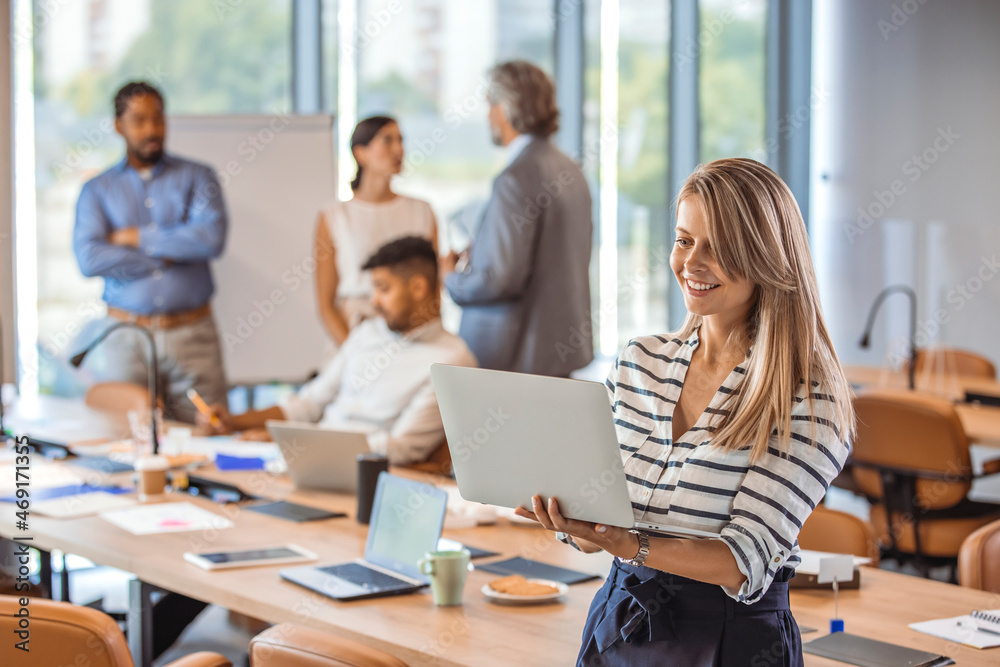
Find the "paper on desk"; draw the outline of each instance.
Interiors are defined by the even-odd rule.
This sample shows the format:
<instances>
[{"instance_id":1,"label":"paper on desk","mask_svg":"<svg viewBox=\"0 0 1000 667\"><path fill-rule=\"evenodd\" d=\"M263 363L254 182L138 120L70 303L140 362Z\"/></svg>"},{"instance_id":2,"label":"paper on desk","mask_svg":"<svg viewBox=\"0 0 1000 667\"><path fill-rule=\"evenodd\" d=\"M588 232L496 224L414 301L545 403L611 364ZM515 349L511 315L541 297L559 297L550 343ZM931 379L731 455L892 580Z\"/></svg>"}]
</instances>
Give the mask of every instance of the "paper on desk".
<instances>
[{"instance_id":1,"label":"paper on desk","mask_svg":"<svg viewBox=\"0 0 1000 667\"><path fill-rule=\"evenodd\" d=\"M32 494L39 490L65 486L82 484L85 480L78 473L67 466L44 461L32 460L30 479ZM3 475L3 479L0 479L0 496L9 496L15 494L17 489L15 476L12 470L7 475Z\"/></svg>"},{"instance_id":2,"label":"paper on desk","mask_svg":"<svg viewBox=\"0 0 1000 667\"><path fill-rule=\"evenodd\" d=\"M909 624L910 629L934 636L980 649L1000 647L1000 635L995 634L977 629L970 614L951 618L933 620Z\"/></svg>"},{"instance_id":3,"label":"paper on desk","mask_svg":"<svg viewBox=\"0 0 1000 667\"><path fill-rule=\"evenodd\" d=\"M31 506L32 512L53 518L73 518L92 515L112 510L133 506L136 502L133 498L117 494L99 491L89 493L66 496L33 502Z\"/></svg>"},{"instance_id":4,"label":"paper on desk","mask_svg":"<svg viewBox=\"0 0 1000 667\"><path fill-rule=\"evenodd\" d=\"M800 550L799 555L801 562L796 568L796 572L800 574L807 574L818 575L820 572L820 563L821 559L846 555L833 553L809 550ZM853 563L855 567L869 564L872 559L864 557L854 557Z\"/></svg>"},{"instance_id":5,"label":"paper on desk","mask_svg":"<svg viewBox=\"0 0 1000 667\"><path fill-rule=\"evenodd\" d=\"M102 518L136 535L228 528L233 526L232 521L187 502L144 505L132 508L102 513Z\"/></svg>"},{"instance_id":6,"label":"paper on desk","mask_svg":"<svg viewBox=\"0 0 1000 667\"><path fill-rule=\"evenodd\" d=\"M193 437L184 444L184 452L202 453L214 459L217 454L222 454L235 457L248 458L260 458L266 461L281 460L280 448L275 443L244 441L231 436L212 436L210 437Z\"/></svg>"}]
</instances>

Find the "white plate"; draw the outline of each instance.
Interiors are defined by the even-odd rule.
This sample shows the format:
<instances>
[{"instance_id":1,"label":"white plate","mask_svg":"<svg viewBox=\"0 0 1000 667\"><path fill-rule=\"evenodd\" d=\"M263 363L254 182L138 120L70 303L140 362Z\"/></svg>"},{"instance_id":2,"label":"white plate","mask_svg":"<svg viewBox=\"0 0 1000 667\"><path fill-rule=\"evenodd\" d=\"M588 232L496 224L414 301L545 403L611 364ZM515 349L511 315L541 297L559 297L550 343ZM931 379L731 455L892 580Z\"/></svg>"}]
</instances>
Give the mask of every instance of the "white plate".
<instances>
[{"instance_id":1,"label":"white plate","mask_svg":"<svg viewBox=\"0 0 1000 667\"><path fill-rule=\"evenodd\" d=\"M486 583L482 588L482 593L494 603L512 605L525 605L540 604L557 601L562 596L568 592L568 586L564 583L549 580L539 579L528 579L529 582L547 585L557 588L557 592L549 594L529 596L507 594L499 592L493 589Z\"/></svg>"}]
</instances>

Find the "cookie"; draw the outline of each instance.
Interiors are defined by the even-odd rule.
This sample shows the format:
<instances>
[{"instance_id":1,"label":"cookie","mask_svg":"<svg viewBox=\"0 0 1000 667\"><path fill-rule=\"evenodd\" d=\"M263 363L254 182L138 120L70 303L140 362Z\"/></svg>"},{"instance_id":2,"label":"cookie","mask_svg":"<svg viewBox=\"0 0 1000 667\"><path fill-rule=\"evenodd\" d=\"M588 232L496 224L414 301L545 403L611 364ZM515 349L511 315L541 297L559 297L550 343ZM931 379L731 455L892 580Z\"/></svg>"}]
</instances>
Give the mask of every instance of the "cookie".
<instances>
[{"instance_id":1,"label":"cookie","mask_svg":"<svg viewBox=\"0 0 1000 667\"><path fill-rule=\"evenodd\" d=\"M552 586L527 581L522 575L512 575L510 576L497 579L489 583L490 588L500 593L519 596L531 596L548 595L560 592L557 588Z\"/></svg>"}]
</instances>

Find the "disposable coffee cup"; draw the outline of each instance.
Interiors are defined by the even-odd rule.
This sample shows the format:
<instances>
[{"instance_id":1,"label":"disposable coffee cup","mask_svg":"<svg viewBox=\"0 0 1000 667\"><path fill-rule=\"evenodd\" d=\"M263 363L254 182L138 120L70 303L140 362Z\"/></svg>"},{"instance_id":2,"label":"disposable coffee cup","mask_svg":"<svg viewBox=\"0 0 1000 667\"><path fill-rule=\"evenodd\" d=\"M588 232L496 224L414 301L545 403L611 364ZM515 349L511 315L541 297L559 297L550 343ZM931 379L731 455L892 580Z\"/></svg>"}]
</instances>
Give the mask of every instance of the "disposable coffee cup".
<instances>
[{"instance_id":1,"label":"disposable coffee cup","mask_svg":"<svg viewBox=\"0 0 1000 667\"><path fill-rule=\"evenodd\" d=\"M146 500L161 496L165 493L169 463L166 457L160 456L149 456L138 459L133 466L138 474L138 496L140 500Z\"/></svg>"},{"instance_id":2,"label":"disposable coffee cup","mask_svg":"<svg viewBox=\"0 0 1000 667\"><path fill-rule=\"evenodd\" d=\"M358 523L365 524L369 523L380 472L388 472L388 459L384 456L376 454L362 454L357 457L358 478L357 491L357 512L356 516Z\"/></svg>"}]
</instances>

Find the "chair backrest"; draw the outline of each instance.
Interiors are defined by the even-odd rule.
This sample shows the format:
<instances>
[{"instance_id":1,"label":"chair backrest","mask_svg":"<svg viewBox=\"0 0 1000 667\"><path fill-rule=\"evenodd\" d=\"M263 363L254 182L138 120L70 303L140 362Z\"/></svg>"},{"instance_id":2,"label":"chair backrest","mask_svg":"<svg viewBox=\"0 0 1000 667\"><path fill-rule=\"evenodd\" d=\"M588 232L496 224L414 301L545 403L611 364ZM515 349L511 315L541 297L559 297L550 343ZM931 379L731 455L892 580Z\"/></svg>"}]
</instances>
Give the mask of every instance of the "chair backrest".
<instances>
[{"instance_id":1,"label":"chair backrest","mask_svg":"<svg viewBox=\"0 0 1000 667\"><path fill-rule=\"evenodd\" d=\"M959 554L958 567L959 582L964 586L975 588L1000 594L1000 521L994 521L970 534L962 543Z\"/></svg>"},{"instance_id":2,"label":"chair backrest","mask_svg":"<svg viewBox=\"0 0 1000 667\"><path fill-rule=\"evenodd\" d=\"M284 623L272 627L252 639L250 645L250 667L406 667L406 663L393 656L356 642L290 623Z\"/></svg>"},{"instance_id":3,"label":"chair backrest","mask_svg":"<svg viewBox=\"0 0 1000 667\"><path fill-rule=\"evenodd\" d=\"M409 468L422 472L448 476L452 476L452 460L447 441L445 439L428 457L425 461L408 465Z\"/></svg>"},{"instance_id":4,"label":"chair backrest","mask_svg":"<svg viewBox=\"0 0 1000 667\"><path fill-rule=\"evenodd\" d=\"M831 509L819 504L805 522L798 536L800 548L818 551L852 554L856 556L872 558L873 563L878 563L880 554L876 537L873 529L867 521L846 512Z\"/></svg>"},{"instance_id":5,"label":"chair backrest","mask_svg":"<svg viewBox=\"0 0 1000 667\"><path fill-rule=\"evenodd\" d=\"M945 399L912 391L872 390L857 396L854 401L858 430L851 456L853 476L861 492L876 499L884 498L880 469L911 471L917 478L914 495L920 508L928 510L953 507L965 498L971 486L972 470L969 451L969 439L952 404Z\"/></svg>"},{"instance_id":6,"label":"chair backrest","mask_svg":"<svg viewBox=\"0 0 1000 667\"><path fill-rule=\"evenodd\" d=\"M956 375L995 379L996 371L994 364L988 359L976 353L954 348L935 347L917 350L916 367L916 374L921 375Z\"/></svg>"},{"instance_id":7,"label":"chair backrest","mask_svg":"<svg viewBox=\"0 0 1000 667\"><path fill-rule=\"evenodd\" d=\"M94 409L123 414L132 410L149 411L150 401L148 387L126 382L103 382L93 385L87 392L85 398L86 405Z\"/></svg>"},{"instance_id":8,"label":"chair backrest","mask_svg":"<svg viewBox=\"0 0 1000 667\"><path fill-rule=\"evenodd\" d=\"M36 598L27 599L27 613L29 617L29 654L16 648L16 643L23 640L17 634L23 613L19 598L14 596L0 596L0 634L5 638L0 643L0 665L87 665L91 667L134 667L124 636L115 621L105 614L92 608L75 606L69 603Z\"/></svg>"}]
</instances>

